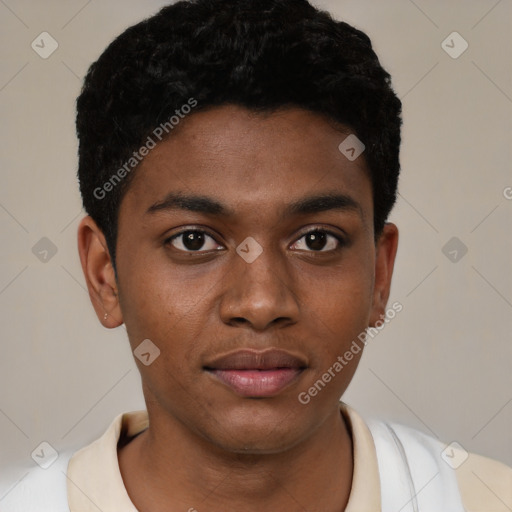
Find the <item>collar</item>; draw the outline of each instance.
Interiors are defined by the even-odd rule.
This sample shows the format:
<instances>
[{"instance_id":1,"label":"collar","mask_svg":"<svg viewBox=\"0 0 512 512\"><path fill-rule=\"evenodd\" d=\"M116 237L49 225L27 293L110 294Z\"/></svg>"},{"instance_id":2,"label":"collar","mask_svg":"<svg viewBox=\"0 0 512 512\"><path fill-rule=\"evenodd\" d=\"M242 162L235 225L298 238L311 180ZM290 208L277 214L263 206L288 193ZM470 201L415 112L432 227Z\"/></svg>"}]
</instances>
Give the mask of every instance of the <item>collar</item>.
<instances>
[{"instance_id":1,"label":"collar","mask_svg":"<svg viewBox=\"0 0 512 512\"><path fill-rule=\"evenodd\" d=\"M147 411L141 410L119 414L113 421L105 433L97 440L75 453L69 463L67 489L70 512L107 512L138 512L130 499L123 482L117 456L117 446L119 442L125 442L147 428L149 424ZM381 512L381 493L376 450L372 435L363 419L347 404L340 402L340 411L350 428L353 443L354 467L351 492L345 512Z\"/></svg>"}]
</instances>

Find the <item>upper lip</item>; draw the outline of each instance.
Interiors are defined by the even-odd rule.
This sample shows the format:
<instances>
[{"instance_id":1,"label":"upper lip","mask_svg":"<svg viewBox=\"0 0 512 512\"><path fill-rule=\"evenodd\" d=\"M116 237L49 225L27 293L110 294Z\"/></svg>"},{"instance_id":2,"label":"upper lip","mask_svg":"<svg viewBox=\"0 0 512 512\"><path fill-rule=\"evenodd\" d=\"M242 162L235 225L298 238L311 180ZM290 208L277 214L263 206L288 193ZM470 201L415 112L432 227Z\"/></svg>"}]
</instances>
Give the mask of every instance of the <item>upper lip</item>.
<instances>
[{"instance_id":1,"label":"upper lip","mask_svg":"<svg viewBox=\"0 0 512 512\"><path fill-rule=\"evenodd\" d=\"M280 349L269 349L262 351L248 349L242 349L217 357L203 367L208 370L268 370L282 368L291 368L302 369L307 367L307 362L301 357Z\"/></svg>"}]
</instances>

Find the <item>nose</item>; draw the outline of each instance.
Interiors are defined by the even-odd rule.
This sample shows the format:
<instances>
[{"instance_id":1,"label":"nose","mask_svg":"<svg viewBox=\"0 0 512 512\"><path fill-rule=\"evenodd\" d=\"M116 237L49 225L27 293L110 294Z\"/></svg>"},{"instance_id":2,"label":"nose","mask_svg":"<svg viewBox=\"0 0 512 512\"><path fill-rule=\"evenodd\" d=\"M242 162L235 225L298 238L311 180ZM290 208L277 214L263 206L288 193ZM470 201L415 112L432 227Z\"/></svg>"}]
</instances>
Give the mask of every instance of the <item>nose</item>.
<instances>
[{"instance_id":1,"label":"nose","mask_svg":"<svg viewBox=\"0 0 512 512\"><path fill-rule=\"evenodd\" d=\"M284 255L275 250L264 248L262 253L253 261L249 263L235 253L231 268L225 278L220 307L220 314L223 322L229 325L234 326L251 328L256 331L263 331L273 327L290 325L298 322L299 308L299 301L294 289L294 279Z\"/></svg>"}]
</instances>

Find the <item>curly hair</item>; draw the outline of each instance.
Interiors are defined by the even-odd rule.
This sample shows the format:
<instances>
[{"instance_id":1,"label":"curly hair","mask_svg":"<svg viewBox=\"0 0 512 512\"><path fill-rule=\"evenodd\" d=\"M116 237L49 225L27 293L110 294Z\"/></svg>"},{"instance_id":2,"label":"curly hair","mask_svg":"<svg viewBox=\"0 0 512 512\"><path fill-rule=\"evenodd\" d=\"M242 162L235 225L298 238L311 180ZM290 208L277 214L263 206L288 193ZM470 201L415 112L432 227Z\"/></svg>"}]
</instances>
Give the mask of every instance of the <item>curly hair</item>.
<instances>
[{"instance_id":1,"label":"curly hair","mask_svg":"<svg viewBox=\"0 0 512 512\"><path fill-rule=\"evenodd\" d=\"M392 88L390 75L383 69L366 34L344 22L334 20L329 13L315 8L306 0L183 0L163 8L155 15L129 28L116 38L90 67L78 98L76 123L79 146L78 176L84 208L104 233L114 268L118 214L121 201L134 173L130 174L106 194L98 194L98 188L129 160L156 127L164 123L181 107L194 99L196 111L226 104L236 104L255 111L272 112L280 108L295 106L323 115L335 122L350 128L366 146L364 156L371 178L374 208L374 230L378 237L395 202L400 168L399 157L401 121L401 103Z\"/></svg>"}]
</instances>

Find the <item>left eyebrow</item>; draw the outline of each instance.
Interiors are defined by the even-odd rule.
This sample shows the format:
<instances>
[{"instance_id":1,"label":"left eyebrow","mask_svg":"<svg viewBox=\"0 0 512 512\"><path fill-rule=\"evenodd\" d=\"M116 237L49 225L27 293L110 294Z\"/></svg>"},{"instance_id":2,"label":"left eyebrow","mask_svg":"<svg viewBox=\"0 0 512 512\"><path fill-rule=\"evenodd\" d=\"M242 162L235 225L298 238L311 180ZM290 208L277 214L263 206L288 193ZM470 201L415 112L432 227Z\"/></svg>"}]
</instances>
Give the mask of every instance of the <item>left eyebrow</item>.
<instances>
[{"instance_id":1,"label":"left eyebrow","mask_svg":"<svg viewBox=\"0 0 512 512\"><path fill-rule=\"evenodd\" d=\"M289 217L316 213L334 210L358 213L363 218L363 210L360 204L350 196L345 194L323 193L304 197L287 205L282 215L283 219ZM169 194L161 201L156 203L149 207L146 213L152 213L164 210L185 210L213 216L235 217L235 212L217 200L206 196L192 195L187 195L173 192Z\"/></svg>"},{"instance_id":2,"label":"left eyebrow","mask_svg":"<svg viewBox=\"0 0 512 512\"><path fill-rule=\"evenodd\" d=\"M358 213L363 217L363 211L361 205L349 195L341 194L326 193L318 195L308 196L301 199L288 205L283 214L283 217L309 214L333 210L353 212Z\"/></svg>"}]
</instances>

